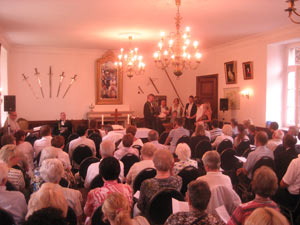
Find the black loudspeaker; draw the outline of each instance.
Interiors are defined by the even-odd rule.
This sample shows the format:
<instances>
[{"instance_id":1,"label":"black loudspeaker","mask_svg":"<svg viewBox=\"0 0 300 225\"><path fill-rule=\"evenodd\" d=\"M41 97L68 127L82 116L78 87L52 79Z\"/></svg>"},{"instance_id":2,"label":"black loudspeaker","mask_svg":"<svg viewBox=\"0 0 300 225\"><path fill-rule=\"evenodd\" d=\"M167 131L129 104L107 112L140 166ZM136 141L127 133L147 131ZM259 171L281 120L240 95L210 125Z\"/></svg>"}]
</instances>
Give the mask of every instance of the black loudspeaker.
<instances>
[{"instance_id":1,"label":"black loudspeaker","mask_svg":"<svg viewBox=\"0 0 300 225\"><path fill-rule=\"evenodd\" d=\"M9 111L13 112L16 111L16 96L12 95L5 95L4 98L4 111L7 112L11 112Z\"/></svg>"},{"instance_id":2,"label":"black loudspeaker","mask_svg":"<svg viewBox=\"0 0 300 225\"><path fill-rule=\"evenodd\" d=\"M220 111L228 111L228 98L221 98L220 101Z\"/></svg>"}]
</instances>

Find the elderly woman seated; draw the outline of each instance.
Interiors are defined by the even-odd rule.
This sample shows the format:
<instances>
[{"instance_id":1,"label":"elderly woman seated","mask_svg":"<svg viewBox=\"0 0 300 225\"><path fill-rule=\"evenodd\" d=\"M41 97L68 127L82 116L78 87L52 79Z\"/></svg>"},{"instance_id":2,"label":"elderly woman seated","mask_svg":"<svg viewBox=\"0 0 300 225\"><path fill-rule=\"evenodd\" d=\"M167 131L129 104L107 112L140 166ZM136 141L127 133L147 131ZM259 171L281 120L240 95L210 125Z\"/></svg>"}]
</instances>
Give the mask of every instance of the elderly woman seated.
<instances>
[{"instance_id":1,"label":"elderly woman seated","mask_svg":"<svg viewBox=\"0 0 300 225\"><path fill-rule=\"evenodd\" d=\"M57 185L58 186L61 179L64 173L64 169L62 164L60 160L56 159L47 159L42 162L42 165L40 169L40 175L42 179L46 182L52 183ZM77 217L79 222L81 221L82 211L82 194L77 190L62 187L63 194L67 202L68 206L70 206L74 211Z\"/></svg>"},{"instance_id":2,"label":"elderly woman seated","mask_svg":"<svg viewBox=\"0 0 300 225\"><path fill-rule=\"evenodd\" d=\"M237 207L234 212L227 224L229 225L244 224L246 219L256 208L265 207L269 207L275 209L279 211L278 205L269 198L276 193L278 186L277 178L273 170L265 166L263 166L255 171L254 176L252 182L252 189L255 194L255 199L252 201L243 204Z\"/></svg>"},{"instance_id":3,"label":"elderly woman seated","mask_svg":"<svg viewBox=\"0 0 300 225\"><path fill-rule=\"evenodd\" d=\"M142 216L138 216L132 219L130 217L130 209L131 209L127 199L121 194L117 192L115 192L108 195L103 204L102 209L104 216L110 223L110 224L119 225L149 225L148 221L143 217Z\"/></svg>"},{"instance_id":4,"label":"elderly woman seated","mask_svg":"<svg viewBox=\"0 0 300 225\"><path fill-rule=\"evenodd\" d=\"M197 161L190 159L191 155L191 150L189 146L185 143L181 143L177 145L175 152L176 155L178 156L179 162L175 162L174 167L174 174L178 174L183 168L189 166L194 166L195 168L199 168L198 167Z\"/></svg>"},{"instance_id":5,"label":"elderly woman seated","mask_svg":"<svg viewBox=\"0 0 300 225\"><path fill-rule=\"evenodd\" d=\"M273 151L275 151L276 148L283 143L284 132L280 130L275 130L272 135L272 139L269 140L267 144L267 148Z\"/></svg>"},{"instance_id":6,"label":"elderly woman seated","mask_svg":"<svg viewBox=\"0 0 300 225\"><path fill-rule=\"evenodd\" d=\"M188 188L187 195L186 195L189 206L189 212L179 212L170 216L165 223L165 225L175 225L179 224L181 225L202 224L219 225L223 225L224 223L214 216L206 212L207 207L211 196L211 192L208 184L204 181L200 181L196 180L198 181L193 181L189 183Z\"/></svg>"},{"instance_id":7,"label":"elderly woman seated","mask_svg":"<svg viewBox=\"0 0 300 225\"><path fill-rule=\"evenodd\" d=\"M162 149L156 151L153 158L154 165L156 169L157 173L155 177L150 179L145 180L142 184L140 190L140 196L137 205L141 212L145 215L147 209L151 199L157 192L165 188L172 188L178 191L180 191L182 184L182 179L178 175L172 176L172 172L173 168L174 160L173 156L169 150Z\"/></svg>"},{"instance_id":8,"label":"elderly woman seated","mask_svg":"<svg viewBox=\"0 0 300 225\"><path fill-rule=\"evenodd\" d=\"M8 181L12 184L13 184L16 189L16 190L24 192L25 190L25 182L23 174L21 170L15 169L11 167L18 165L20 158L19 159L19 154L16 148L16 145L12 144L8 144L4 146L3 146L0 151L0 160L1 160L6 163L7 163L9 169L8 172Z\"/></svg>"},{"instance_id":9,"label":"elderly woman seated","mask_svg":"<svg viewBox=\"0 0 300 225\"><path fill-rule=\"evenodd\" d=\"M60 186L53 183L44 183L39 190L31 195L28 205L28 211L26 217L26 219L36 211L44 208L51 207L56 208L62 210L63 214L63 218L67 216L68 206L61 187Z\"/></svg>"},{"instance_id":10,"label":"elderly woman seated","mask_svg":"<svg viewBox=\"0 0 300 225\"><path fill-rule=\"evenodd\" d=\"M227 139L231 141L233 143L232 133L232 129L231 125L225 124L222 129L222 135L218 136L212 144L212 147L218 148L218 146L223 140Z\"/></svg>"}]
</instances>

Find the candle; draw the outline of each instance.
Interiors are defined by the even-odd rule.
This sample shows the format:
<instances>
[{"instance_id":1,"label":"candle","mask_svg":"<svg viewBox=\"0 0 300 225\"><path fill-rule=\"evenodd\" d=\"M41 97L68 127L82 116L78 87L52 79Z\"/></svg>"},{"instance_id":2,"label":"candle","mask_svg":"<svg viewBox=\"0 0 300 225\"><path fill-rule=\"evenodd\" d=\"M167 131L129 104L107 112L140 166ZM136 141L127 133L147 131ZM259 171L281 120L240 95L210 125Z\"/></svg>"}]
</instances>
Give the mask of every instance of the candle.
<instances>
[{"instance_id":1,"label":"candle","mask_svg":"<svg viewBox=\"0 0 300 225\"><path fill-rule=\"evenodd\" d=\"M102 113L102 118L101 123L103 127L104 124L104 115Z\"/></svg>"},{"instance_id":2,"label":"candle","mask_svg":"<svg viewBox=\"0 0 300 225\"><path fill-rule=\"evenodd\" d=\"M129 125L130 123L130 115L128 113L127 122Z\"/></svg>"}]
</instances>

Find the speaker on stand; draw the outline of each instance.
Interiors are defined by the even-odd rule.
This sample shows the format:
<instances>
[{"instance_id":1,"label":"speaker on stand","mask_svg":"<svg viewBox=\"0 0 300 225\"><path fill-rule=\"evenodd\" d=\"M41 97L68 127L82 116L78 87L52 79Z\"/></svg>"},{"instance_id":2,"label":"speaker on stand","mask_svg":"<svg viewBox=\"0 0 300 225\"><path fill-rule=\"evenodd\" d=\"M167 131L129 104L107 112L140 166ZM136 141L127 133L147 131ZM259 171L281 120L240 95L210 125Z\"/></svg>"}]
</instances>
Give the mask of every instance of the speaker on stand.
<instances>
[{"instance_id":1,"label":"speaker on stand","mask_svg":"<svg viewBox=\"0 0 300 225\"><path fill-rule=\"evenodd\" d=\"M16 111L16 96L14 95L5 95L4 98L4 111L7 112L12 112Z\"/></svg>"},{"instance_id":2,"label":"speaker on stand","mask_svg":"<svg viewBox=\"0 0 300 225\"><path fill-rule=\"evenodd\" d=\"M220 111L223 111L223 116L222 121L224 125L224 119L225 121L224 114L225 116L225 111L228 111L228 98L220 98Z\"/></svg>"}]
</instances>

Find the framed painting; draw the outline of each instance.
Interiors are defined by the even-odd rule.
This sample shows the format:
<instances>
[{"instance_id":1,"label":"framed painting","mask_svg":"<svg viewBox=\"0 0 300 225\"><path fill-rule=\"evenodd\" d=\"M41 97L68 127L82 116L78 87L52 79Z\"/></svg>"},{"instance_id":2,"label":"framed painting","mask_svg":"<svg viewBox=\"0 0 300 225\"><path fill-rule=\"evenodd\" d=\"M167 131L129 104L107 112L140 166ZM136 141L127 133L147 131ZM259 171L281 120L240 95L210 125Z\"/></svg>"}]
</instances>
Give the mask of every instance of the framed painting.
<instances>
[{"instance_id":1,"label":"framed painting","mask_svg":"<svg viewBox=\"0 0 300 225\"><path fill-rule=\"evenodd\" d=\"M224 98L227 98L228 100L228 108L232 110L239 110L240 108L240 88L238 87L234 87L236 88L224 88Z\"/></svg>"},{"instance_id":2,"label":"framed painting","mask_svg":"<svg viewBox=\"0 0 300 225\"><path fill-rule=\"evenodd\" d=\"M224 63L224 68L225 74L226 84L236 84L237 82L237 70L236 61L232 61Z\"/></svg>"},{"instance_id":3,"label":"framed painting","mask_svg":"<svg viewBox=\"0 0 300 225\"><path fill-rule=\"evenodd\" d=\"M241 65L243 65L243 72L244 80L253 79L253 62L251 61L247 62L245 62Z\"/></svg>"},{"instance_id":4,"label":"framed painting","mask_svg":"<svg viewBox=\"0 0 300 225\"><path fill-rule=\"evenodd\" d=\"M110 51L105 52L101 58L97 60L96 65L97 86L96 89L96 105L117 104L122 104L123 98L122 76L121 72L114 64L116 57L112 50L108 50Z\"/></svg>"}]
</instances>

